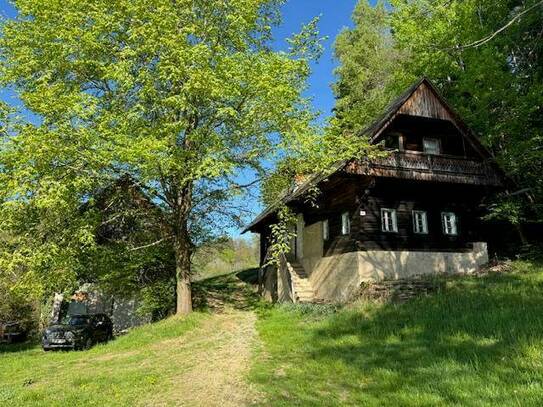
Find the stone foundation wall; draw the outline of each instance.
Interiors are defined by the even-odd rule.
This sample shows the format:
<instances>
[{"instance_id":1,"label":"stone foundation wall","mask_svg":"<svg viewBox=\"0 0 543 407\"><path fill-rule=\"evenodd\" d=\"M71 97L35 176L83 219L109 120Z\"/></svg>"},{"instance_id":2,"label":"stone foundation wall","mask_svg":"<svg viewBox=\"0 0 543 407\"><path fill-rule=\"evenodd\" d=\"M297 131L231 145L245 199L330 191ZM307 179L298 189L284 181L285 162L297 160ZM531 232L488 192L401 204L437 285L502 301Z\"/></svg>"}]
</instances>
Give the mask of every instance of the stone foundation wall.
<instances>
[{"instance_id":1,"label":"stone foundation wall","mask_svg":"<svg viewBox=\"0 0 543 407\"><path fill-rule=\"evenodd\" d=\"M316 292L316 297L327 300L340 302L347 301L355 295L362 282L375 282L387 280L398 280L423 275L454 274L469 274L475 272L488 262L487 244L482 242L473 243L473 250L469 252L427 252L405 251L360 251L331 256L316 258L304 258L303 265Z\"/></svg>"},{"instance_id":2,"label":"stone foundation wall","mask_svg":"<svg viewBox=\"0 0 543 407\"><path fill-rule=\"evenodd\" d=\"M361 298L365 299L381 301L387 301L404 302L412 298L438 292L444 289L445 285L444 280L418 278L413 278L393 280L388 280L379 282L363 283L359 294Z\"/></svg>"}]
</instances>

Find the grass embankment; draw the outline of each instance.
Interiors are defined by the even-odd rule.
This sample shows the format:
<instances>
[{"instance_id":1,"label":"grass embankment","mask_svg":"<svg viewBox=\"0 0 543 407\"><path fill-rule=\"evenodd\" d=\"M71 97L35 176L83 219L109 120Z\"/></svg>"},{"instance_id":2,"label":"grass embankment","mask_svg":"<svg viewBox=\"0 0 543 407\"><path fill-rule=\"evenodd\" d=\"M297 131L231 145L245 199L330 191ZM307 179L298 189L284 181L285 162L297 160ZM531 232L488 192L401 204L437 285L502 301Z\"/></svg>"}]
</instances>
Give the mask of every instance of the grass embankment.
<instances>
[{"instance_id":1,"label":"grass embankment","mask_svg":"<svg viewBox=\"0 0 543 407\"><path fill-rule=\"evenodd\" d=\"M336 311L329 307L281 306L263 312L257 326L264 345L251 374L252 378L267 395L267 405L312 405L316 406L347 405L381 406L386 405L461 405L540 406L543 402L543 265L526 262L514 262L512 272L481 277L465 277L449 280L444 293L410 301L404 304L356 305Z\"/></svg>"},{"instance_id":2,"label":"grass embankment","mask_svg":"<svg viewBox=\"0 0 543 407\"><path fill-rule=\"evenodd\" d=\"M206 317L204 314L196 313L185 319L172 318L153 325L135 329L131 333L108 344L96 346L89 351L75 352L43 352L38 346L32 346L27 349L23 347L0 347L0 405L20 406L82 406L87 405L120 406L135 405L154 392L167 391L168 379L176 373L178 348L169 343L199 326Z\"/></svg>"}]
</instances>

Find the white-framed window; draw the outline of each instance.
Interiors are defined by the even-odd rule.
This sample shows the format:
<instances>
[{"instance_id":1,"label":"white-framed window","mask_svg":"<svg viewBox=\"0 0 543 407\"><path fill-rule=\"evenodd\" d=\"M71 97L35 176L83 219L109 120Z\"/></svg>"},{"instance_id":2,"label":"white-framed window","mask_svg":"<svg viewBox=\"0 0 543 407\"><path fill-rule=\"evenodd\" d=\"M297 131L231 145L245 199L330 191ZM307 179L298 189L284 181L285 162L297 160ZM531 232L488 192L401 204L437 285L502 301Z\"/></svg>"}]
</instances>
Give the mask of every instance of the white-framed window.
<instances>
[{"instance_id":1,"label":"white-framed window","mask_svg":"<svg viewBox=\"0 0 543 407\"><path fill-rule=\"evenodd\" d=\"M382 232L398 232L397 223L396 209L382 208L381 211L381 216Z\"/></svg>"},{"instance_id":2,"label":"white-framed window","mask_svg":"<svg viewBox=\"0 0 543 407\"><path fill-rule=\"evenodd\" d=\"M430 154L436 154L434 155L440 154L440 144L438 139L434 138L426 138L426 136L423 140L423 148L425 153Z\"/></svg>"},{"instance_id":3,"label":"white-framed window","mask_svg":"<svg viewBox=\"0 0 543 407\"><path fill-rule=\"evenodd\" d=\"M413 229L414 233L419 234L427 234L428 232L427 213L424 211L417 210L413 210L412 212L413 222Z\"/></svg>"},{"instance_id":4,"label":"white-framed window","mask_svg":"<svg viewBox=\"0 0 543 407\"><path fill-rule=\"evenodd\" d=\"M457 235L458 233L457 222L457 217L455 213L451 212L442 212L442 217L443 233L446 235Z\"/></svg>"},{"instance_id":5,"label":"white-framed window","mask_svg":"<svg viewBox=\"0 0 543 407\"><path fill-rule=\"evenodd\" d=\"M322 226L323 240L325 241L329 240L329 223L328 219L327 219L322 222Z\"/></svg>"},{"instance_id":6,"label":"white-framed window","mask_svg":"<svg viewBox=\"0 0 543 407\"><path fill-rule=\"evenodd\" d=\"M348 211L341 214L342 235L348 235L350 232L351 225L350 224L350 219Z\"/></svg>"}]
</instances>

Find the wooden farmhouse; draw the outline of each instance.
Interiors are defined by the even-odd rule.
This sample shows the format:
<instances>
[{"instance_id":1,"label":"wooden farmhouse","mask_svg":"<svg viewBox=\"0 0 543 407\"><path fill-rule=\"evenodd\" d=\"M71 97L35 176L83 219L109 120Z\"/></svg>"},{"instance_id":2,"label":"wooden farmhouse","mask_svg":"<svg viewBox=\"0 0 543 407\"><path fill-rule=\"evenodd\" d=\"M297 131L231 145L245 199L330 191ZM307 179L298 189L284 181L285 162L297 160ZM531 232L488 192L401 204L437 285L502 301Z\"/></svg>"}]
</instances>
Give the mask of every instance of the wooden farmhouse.
<instances>
[{"instance_id":1,"label":"wooden farmhouse","mask_svg":"<svg viewBox=\"0 0 543 407\"><path fill-rule=\"evenodd\" d=\"M484 198L503 188L505 179L489 153L427 79L422 79L408 90L389 107L383 117L366 130L373 143L383 143L389 154L379 160L354 159L338 164L334 172L326 177L315 175L297 185L280 199L297 214L296 237L291 244L291 251L281 259L281 267L263 267L260 277L265 296L276 301L343 301L349 299L363 282L403 278L434 273L471 273L488 262L487 245L483 238L481 217L484 213L481 204ZM270 237L270 227L276 220L277 205L268 208L245 229L261 235L261 264L265 263ZM320 190L316 205L308 203L305 194L316 185Z\"/></svg>"}]
</instances>

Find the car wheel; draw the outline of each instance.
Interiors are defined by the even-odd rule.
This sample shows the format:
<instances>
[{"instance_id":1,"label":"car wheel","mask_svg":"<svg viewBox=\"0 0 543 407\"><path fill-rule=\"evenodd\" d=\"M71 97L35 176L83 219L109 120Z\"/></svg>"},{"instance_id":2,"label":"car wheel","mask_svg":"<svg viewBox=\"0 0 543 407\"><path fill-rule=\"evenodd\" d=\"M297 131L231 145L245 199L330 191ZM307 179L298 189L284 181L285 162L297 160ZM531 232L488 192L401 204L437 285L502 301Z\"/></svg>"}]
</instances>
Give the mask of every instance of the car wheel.
<instances>
[{"instance_id":1,"label":"car wheel","mask_svg":"<svg viewBox=\"0 0 543 407\"><path fill-rule=\"evenodd\" d=\"M84 349L86 350L90 349L93 345L93 341L92 338L88 338L85 342Z\"/></svg>"}]
</instances>

